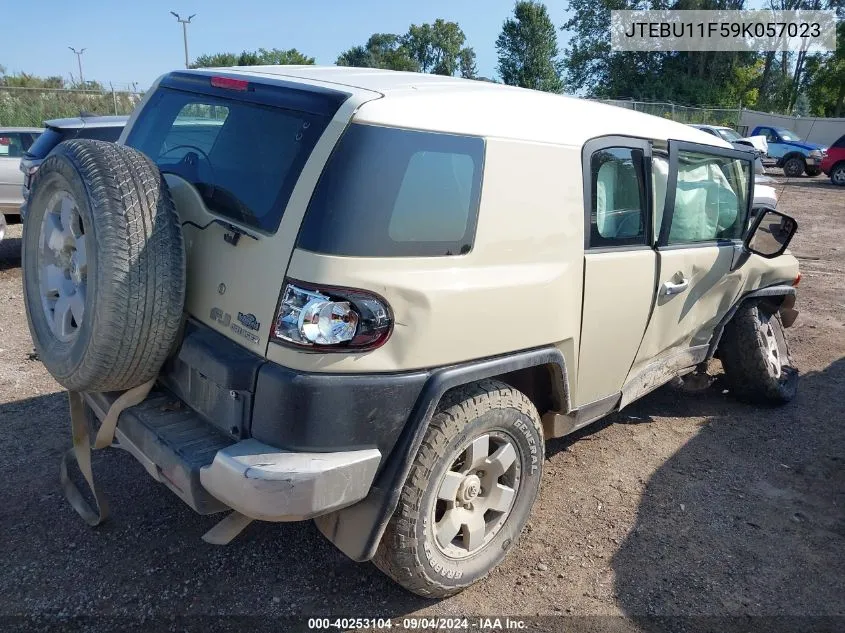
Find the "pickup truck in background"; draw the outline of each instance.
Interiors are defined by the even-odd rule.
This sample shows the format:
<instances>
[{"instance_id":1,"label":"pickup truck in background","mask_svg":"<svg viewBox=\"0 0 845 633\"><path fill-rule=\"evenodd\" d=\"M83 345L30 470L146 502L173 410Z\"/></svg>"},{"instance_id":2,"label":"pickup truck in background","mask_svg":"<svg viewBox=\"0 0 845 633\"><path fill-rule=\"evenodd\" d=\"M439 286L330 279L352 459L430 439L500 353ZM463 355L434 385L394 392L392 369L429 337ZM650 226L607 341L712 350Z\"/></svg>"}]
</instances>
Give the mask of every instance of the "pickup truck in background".
<instances>
[{"instance_id":1,"label":"pickup truck in background","mask_svg":"<svg viewBox=\"0 0 845 633\"><path fill-rule=\"evenodd\" d=\"M826 154L826 148L818 144L801 140L796 133L784 128L765 126L756 126L749 136L765 136L768 143L768 156L776 161L776 166L782 168L787 177L796 177L805 173L813 178L821 173L821 164Z\"/></svg>"}]
</instances>

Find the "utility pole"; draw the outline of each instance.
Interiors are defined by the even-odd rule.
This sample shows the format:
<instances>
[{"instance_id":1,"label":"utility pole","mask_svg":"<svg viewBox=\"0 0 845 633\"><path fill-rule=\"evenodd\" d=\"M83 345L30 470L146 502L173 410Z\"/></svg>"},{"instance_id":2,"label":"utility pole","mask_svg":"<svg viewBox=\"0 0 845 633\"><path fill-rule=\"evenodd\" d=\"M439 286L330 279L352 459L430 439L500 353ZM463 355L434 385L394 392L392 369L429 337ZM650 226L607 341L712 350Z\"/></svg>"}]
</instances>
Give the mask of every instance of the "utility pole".
<instances>
[{"instance_id":1,"label":"utility pole","mask_svg":"<svg viewBox=\"0 0 845 633\"><path fill-rule=\"evenodd\" d=\"M83 90L85 86L82 72L81 55L85 52L86 48L82 48L82 49L78 51L74 47L69 46L68 48L76 55L78 60L79 78L79 82Z\"/></svg>"},{"instance_id":2,"label":"utility pole","mask_svg":"<svg viewBox=\"0 0 845 633\"><path fill-rule=\"evenodd\" d=\"M187 24L190 24L192 19L196 14L190 15L187 19L181 18L179 14L175 12L171 11L170 13L176 18L178 22L182 24L183 34L184 47L185 59L185 65L187 69L189 66L188 43L187 42Z\"/></svg>"}]
</instances>

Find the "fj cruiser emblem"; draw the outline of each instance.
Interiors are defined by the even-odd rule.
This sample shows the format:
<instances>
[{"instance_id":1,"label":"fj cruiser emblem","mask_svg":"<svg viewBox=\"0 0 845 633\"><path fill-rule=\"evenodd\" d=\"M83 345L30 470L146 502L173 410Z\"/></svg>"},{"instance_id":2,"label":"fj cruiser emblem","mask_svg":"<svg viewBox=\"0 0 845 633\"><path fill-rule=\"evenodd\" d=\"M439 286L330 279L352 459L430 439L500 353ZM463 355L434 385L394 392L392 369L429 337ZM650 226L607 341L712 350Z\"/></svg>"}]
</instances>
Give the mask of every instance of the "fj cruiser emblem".
<instances>
[{"instance_id":1,"label":"fj cruiser emblem","mask_svg":"<svg viewBox=\"0 0 845 633\"><path fill-rule=\"evenodd\" d=\"M253 330L258 331L260 328L260 324L257 320L254 314L244 314L239 312L237 317L238 321L246 327Z\"/></svg>"},{"instance_id":2,"label":"fj cruiser emblem","mask_svg":"<svg viewBox=\"0 0 845 633\"><path fill-rule=\"evenodd\" d=\"M231 315L228 313L223 313L218 307L212 307L210 314L210 318L214 321L219 323L225 327L229 326L231 319Z\"/></svg>"}]
</instances>

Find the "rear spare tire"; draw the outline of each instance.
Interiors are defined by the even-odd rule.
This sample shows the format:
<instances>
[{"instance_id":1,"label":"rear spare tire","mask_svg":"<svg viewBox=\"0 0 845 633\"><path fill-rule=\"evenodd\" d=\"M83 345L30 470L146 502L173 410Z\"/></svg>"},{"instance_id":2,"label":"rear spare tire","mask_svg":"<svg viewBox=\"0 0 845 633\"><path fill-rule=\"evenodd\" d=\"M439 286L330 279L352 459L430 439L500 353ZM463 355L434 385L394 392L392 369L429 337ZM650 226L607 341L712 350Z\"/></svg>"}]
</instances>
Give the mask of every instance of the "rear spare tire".
<instances>
[{"instance_id":1,"label":"rear spare tire","mask_svg":"<svg viewBox=\"0 0 845 633\"><path fill-rule=\"evenodd\" d=\"M167 185L155 164L142 154L128 147L94 140L75 140L61 143L42 164L34 180L23 237L23 273L27 318L35 347L48 372L66 388L79 391L112 391L128 389L154 378L177 339L185 297L185 255L180 223Z\"/></svg>"}]
</instances>

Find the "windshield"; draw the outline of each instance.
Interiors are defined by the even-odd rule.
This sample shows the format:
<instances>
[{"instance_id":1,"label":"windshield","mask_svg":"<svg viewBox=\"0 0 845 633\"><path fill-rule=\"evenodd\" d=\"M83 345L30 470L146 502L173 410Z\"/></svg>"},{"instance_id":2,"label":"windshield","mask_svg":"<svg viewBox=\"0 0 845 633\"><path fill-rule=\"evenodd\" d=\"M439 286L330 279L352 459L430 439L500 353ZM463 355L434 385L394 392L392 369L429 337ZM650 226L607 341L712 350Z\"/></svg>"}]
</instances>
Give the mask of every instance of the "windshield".
<instances>
[{"instance_id":1,"label":"windshield","mask_svg":"<svg viewBox=\"0 0 845 633\"><path fill-rule=\"evenodd\" d=\"M727 128L717 128L718 132L723 139L729 142L734 142L742 138L738 133L731 129Z\"/></svg>"},{"instance_id":2,"label":"windshield","mask_svg":"<svg viewBox=\"0 0 845 633\"><path fill-rule=\"evenodd\" d=\"M801 141L800 137L793 132L789 130L782 128L774 128L783 141Z\"/></svg>"},{"instance_id":3,"label":"windshield","mask_svg":"<svg viewBox=\"0 0 845 633\"><path fill-rule=\"evenodd\" d=\"M195 185L210 211L266 232L272 232L277 229L289 197L303 166L329 119L324 116L199 93L161 88L141 113L127 140L127 144L147 154L163 172L177 175Z\"/></svg>"}]
</instances>

